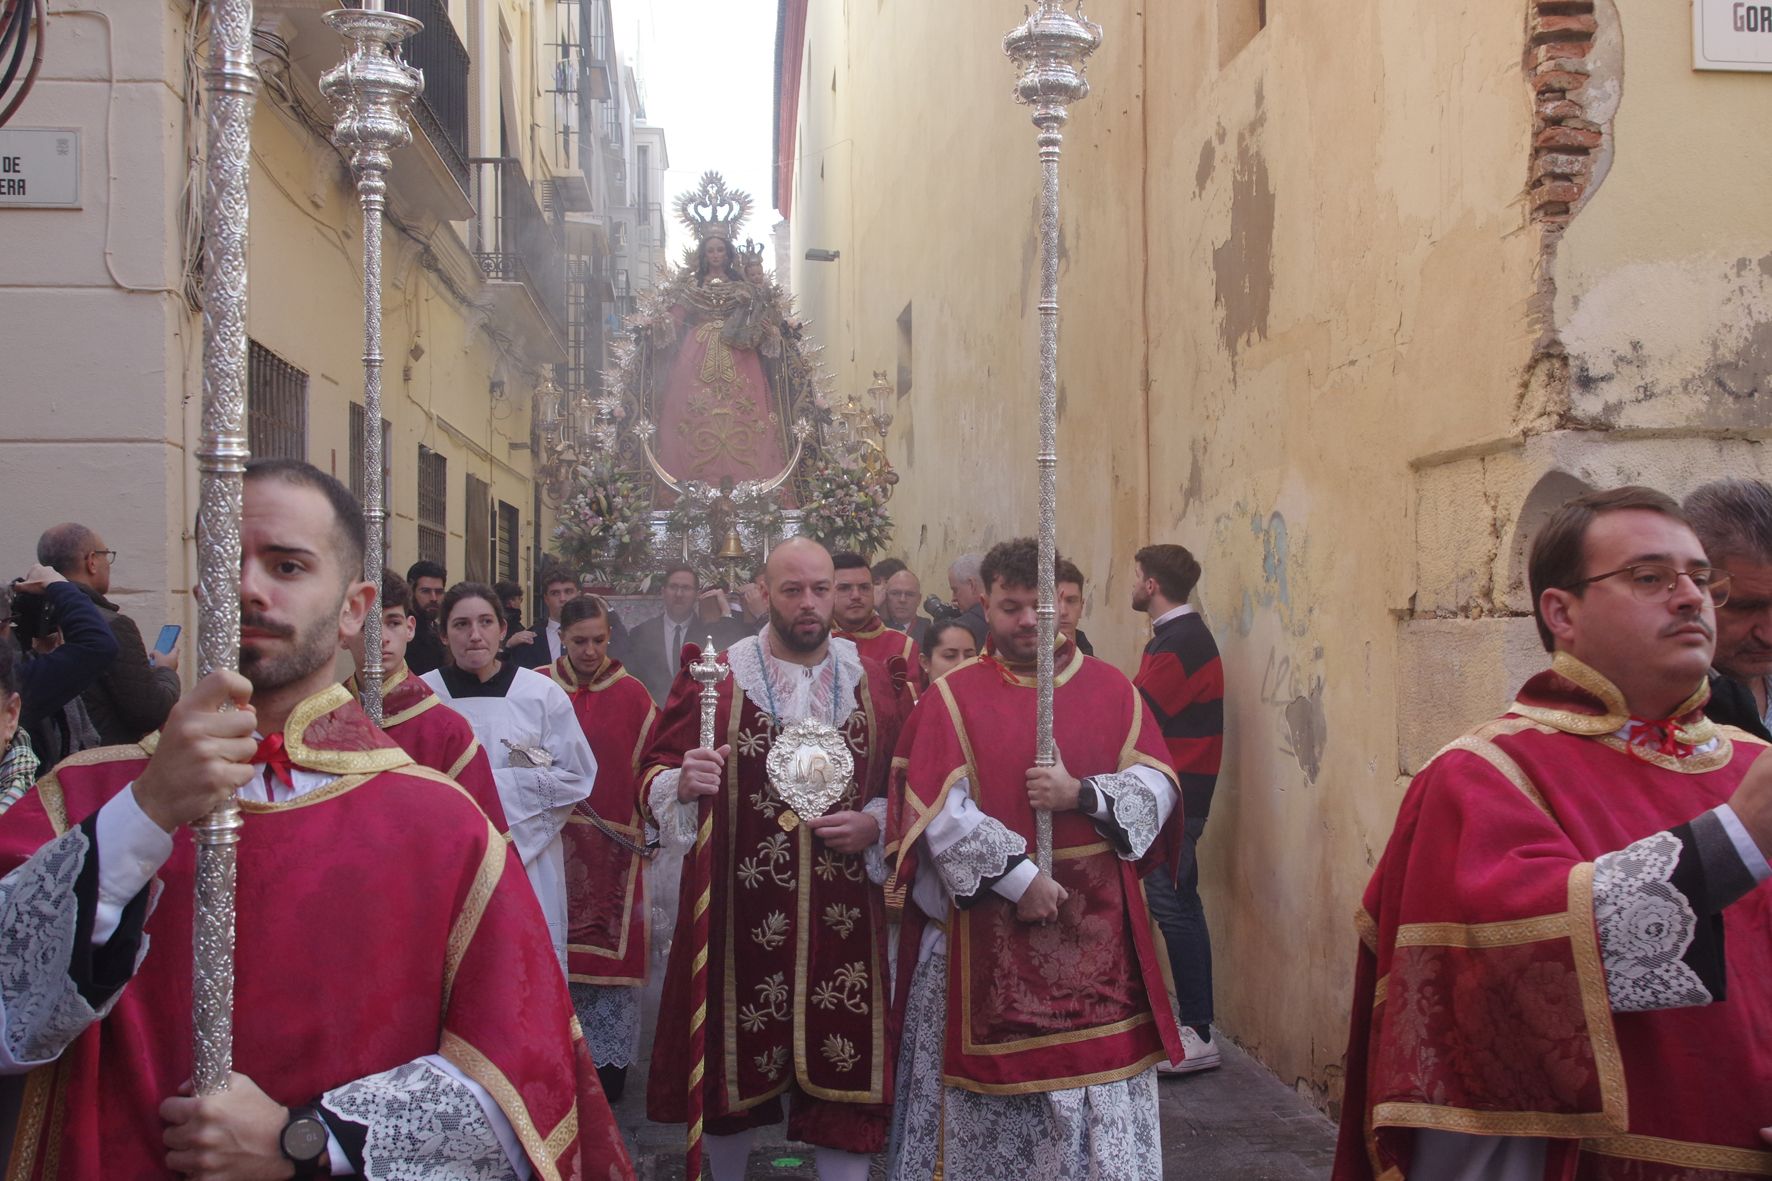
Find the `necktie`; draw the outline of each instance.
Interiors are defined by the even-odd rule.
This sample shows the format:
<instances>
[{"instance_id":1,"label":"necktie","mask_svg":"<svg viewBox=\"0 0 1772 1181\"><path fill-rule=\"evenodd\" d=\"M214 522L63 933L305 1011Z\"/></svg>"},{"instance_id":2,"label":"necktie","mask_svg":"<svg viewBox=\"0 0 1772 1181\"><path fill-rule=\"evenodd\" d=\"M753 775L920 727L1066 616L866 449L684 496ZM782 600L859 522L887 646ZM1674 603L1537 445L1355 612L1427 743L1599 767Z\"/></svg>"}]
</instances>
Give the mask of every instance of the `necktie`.
<instances>
[{"instance_id":1,"label":"necktie","mask_svg":"<svg viewBox=\"0 0 1772 1181\"><path fill-rule=\"evenodd\" d=\"M293 763L285 745L283 734L279 732L270 735L261 740L253 757L253 763L265 765L267 777L267 797L271 796L271 777L278 779L288 788L293 790Z\"/></svg>"},{"instance_id":2,"label":"necktie","mask_svg":"<svg viewBox=\"0 0 1772 1181\"><path fill-rule=\"evenodd\" d=\"M674 638L670 653L670 665L673 677L679 672L681 653L685 640L686 624L676 624L674 631Z\"/></svg>"}]
</instances>

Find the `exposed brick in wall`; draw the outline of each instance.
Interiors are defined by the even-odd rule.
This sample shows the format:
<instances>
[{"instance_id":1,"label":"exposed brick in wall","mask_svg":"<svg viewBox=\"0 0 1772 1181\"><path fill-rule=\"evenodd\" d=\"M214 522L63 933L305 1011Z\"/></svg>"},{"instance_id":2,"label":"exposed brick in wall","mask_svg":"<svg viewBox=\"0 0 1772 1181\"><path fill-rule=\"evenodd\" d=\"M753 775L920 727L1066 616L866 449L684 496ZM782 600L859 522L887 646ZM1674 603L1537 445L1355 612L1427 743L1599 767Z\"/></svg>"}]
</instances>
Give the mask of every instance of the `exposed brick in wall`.
<instances>
[{"instance_id":1,"label":"exposed brick in wall","mask_svg":"<svg viewBox=\"0 0 1772 1181\"><path fill-rule=\"evenodd\" d=\"M1590 187L1597 153L1605 140L1606 129L1590 118L1584 95L1589 79L1589 57L1597 27L1594 0L1531 0L1527 70L1535 97L1535 123L1529 191L1533 219L1554 225L1565 223Z\"/></svg>"}]
</instances>

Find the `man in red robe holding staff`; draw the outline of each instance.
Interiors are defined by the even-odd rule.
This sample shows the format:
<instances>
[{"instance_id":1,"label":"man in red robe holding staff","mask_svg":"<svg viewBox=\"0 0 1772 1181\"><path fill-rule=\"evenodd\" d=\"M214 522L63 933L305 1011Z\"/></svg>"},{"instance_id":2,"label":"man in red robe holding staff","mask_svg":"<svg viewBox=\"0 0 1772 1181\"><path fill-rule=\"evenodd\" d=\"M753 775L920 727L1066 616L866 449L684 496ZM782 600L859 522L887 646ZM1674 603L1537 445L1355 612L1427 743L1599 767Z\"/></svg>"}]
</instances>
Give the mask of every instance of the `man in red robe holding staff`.
<instances>
[{"instance_id":1,"label":"man in red robe holding staff","mask_svg":"<svg viewBox=\"0 0 1772 1181\"><path fill-rule=\"evenodd\" d=\"M1336 1178L1510 1181L1697 1181L1772 1176L1772 1155L1762 1130L1772 1119L1772 892L1764 884L1772 841L1772 766L1760 742L1704 718L1717 608L1730 591L1672 499L1649 488L1627 487L1579 496L1557 511L1534 539L1528 567L1538 627L1552 666L1525 683L1507 713L1450 744L1414 777L1358 915L1360 944Z\"/></svg>"},{"instance_id":2,"label":"man in red robe holding staff","mask_svg":"<svg viewBox=\"0 0 1772 1181\"><path fill-rule=\"evenodd\" d=\"M404 661L407 648L416 633L417 621L409 585L393 571L384 569L380 606L383 612L383 729L417 764L440 772L459 783L480 806L502 836L509 830L490 763L468 720L444 704L421 677L413 675ZM359 631L346 643L359 669L363 664L363 635ZM354 697L361 696L354 676L345 685Z\"/></svg>"},{"instance_id":3,"label":"man in red robe holding staff","mask_svg":"<svg viewBox=\"0 0 1772 1181\"><path fill-rule=\"evenodd\" d=\"M904 955L916 948L889 1161L893 1178L999 1179L1050 1181L1089 1176L1156 1180L1162 1173L1155 1063L1182 1056L1140 881L1141 872L1172 857L1179 830L1179 794L1159 728L1127 677L1064 641L1056 654L1054 729L1059 760L1052 768L1035 767L1038 550L1032 538L994 546L981 565L990 636L988 652L934 683L918 707L901 797L891 801L887 853L898 861L890 896L908 879L916 906L906 908ZM1037 807L1053 812L1053 869L1050 877L1030 859ZM916 932L919 914L943 920Z\"/></svg>"},{"instance_id":4,"label":"man in red robe holding staff","mask_svg":"<svg viewBox=\"0 0 1772 1181\"><path fill-rule=\"evenodd\" d=\"M143 745L90 751L66 762L0 819L0 1072L25 1075L9 1175L28 1178L183 1177L208 1180L327 1175L586 1178L633 1176L579 1035L543 918L517 858L459 786L412 762L331 678L340 640L360 628L374 593L365 581L362 509L338 481L299 461L264 461L247 466L241 523L241 675L220 670L203 679ZM190 1098L193 848L187 825L238 791L244 815L239 847L233 1073L225 1092Z\"/></svg>"},{"instance_id":5,"label":"man in red robe holding staff","mask_svg":"<svg viewBox=\"0 0 1772 1181\"><path fill-rule=\"evenodd\" d=\"M582 595L563 604L558 618L562 653L549 672L566 693L596 759L597 783L591 799L578 801L562 833L567 901L567 972L571 994L607 1096L615 1103L622 1097L627 1069L638 1050L641 1021L641 986L645 983L649 951L645 862L647 840L638 797L639 762L658 714L646 687L607 654L612 634L609 607L598 595Z\"/></svg>"}]
</instances>

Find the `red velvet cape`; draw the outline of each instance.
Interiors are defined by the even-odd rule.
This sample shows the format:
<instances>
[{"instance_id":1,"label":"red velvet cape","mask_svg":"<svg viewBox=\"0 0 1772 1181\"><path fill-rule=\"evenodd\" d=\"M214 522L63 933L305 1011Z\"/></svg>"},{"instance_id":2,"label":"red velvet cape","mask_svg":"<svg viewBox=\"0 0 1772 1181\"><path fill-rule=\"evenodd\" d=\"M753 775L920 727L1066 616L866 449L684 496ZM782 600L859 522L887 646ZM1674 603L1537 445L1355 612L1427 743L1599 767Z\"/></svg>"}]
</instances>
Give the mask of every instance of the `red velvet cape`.
<instances>
[{"instance_id":1,"label":"red velvet cape","mask_svg":"<svg viewBox=\"0 0 1772 1181\"><path fill-rule=\"evenodd\" d=\"M758 1106L796 1085L807 1095L834 1102L877 1106L889 1103L893 1061L886 1037L889 994L882 894L866 877L863 856L837 854L815 840L804 823L787 832L778 821L785 809L768 784L764 762L776 731L772 719L728 677L719 684L716 741L732 745L724 786L713 807L706 1116L710 1120ZM683 1122L686 1101L692 909L696 894L689 876L694 858L686 858L678 921L666 975L648 1085L648 1115L657 1122ZM865 658L857 706L840 727L857 763L852 796L836 808L855 807L883 793L899 722L898 694L885 670ZM697 651L690 645L643 764L646 785L699 744L699 687L687 671ZM879 1151L885 1145L856 1143L851 1151Z\"/></svg>"},{"instance_id":2,"label":"red velvet cape","mask_svg":"<svg viewBox=\"0 0 1772 1181\"><path fill-rule=\"evenodd\" d=\"M876 613L863 628L853 631L839 631L834 634L852 641L863 658L872 659L897 677L902 675L912 704L925 688L918 644L909 634L888 628Z\"/></svg>"},{"instance_id":3,"label":"red velvet cape","mask_svg":"<svg viewBox=\"0 0 1772 1181\"><path fill-rule=\"evenodd\" d=\"M630 1178L634 1175L580 1034L539 906L515 855L461 788L412 761L376 728L341 685L298 705L284 731L295 764L340 777L331 785L282 804L245 803L238 859L233 1064L282 1105L303 1104L342 1084L438 1052L488 1089L512 1124L539 1178ZM9 1178L167 1178L158 1105L189 1079L191 1070L191 940L194 851L186 829L158 878L164 887L145 928L151 947L109 1016L82 1033L57 1060L28 1074ZM142 745L87 751L65 762L0 819L0 868L11 870L53 837L78 824L139 776L156 735Z\"/></svg>"},{"instance_id":4,"label":"red velvet cape","mask_svg":"<svg viewBox=\"0 0 1772 1181\"><path fill-rule=\"evenodd\" d=\"M417 764L440 772L461 785L482 809L501 835L508 835L509 826L488 757L467 720L444 703L421 677L412 676L404 663L383 686L383 729ZM355 697L359 692L354 677L345 684Z\"/></svg>"},{"instance_id":5,"label":"red velvet cape","mask_svg":"<svg viewBox=\"0 0 1772 1181\"><path fill-rule=\"evenodd\" d=\"M638 793L638 764L658 716L648 691L616 661L610 659L591 682L580 681L564 655L550 668L553 679L566 691L597 762L597 777L591 797L577 804L563 833L569 928L567 938L568 978L577 983L638 986L644 982L650 945L643 858L610 839L586 817L590 811L636 844L646 843Z\"/></svg>"},{"instance_id":6,"label":"red velvet cape","mask_svg":"<svg viewBox=\"0 0 1772 1181\"><path fill-rule=\"evenodd\" d=\"M949 973L944 1082L988 1095L1048 1091L1122 1080L1181 1053L1140 873L1168 857L1181 819L1178 806L1141 865L1120 859L1089 819L1074 811L1053 816L1054 877L1070 893L1056 924L1021 923L1013 903L994 895L967 909L949 908ZM903 860L955 782L964 777L979 808L1034 845L1034 814L1027 800L1025 775L1036 759L1035 681L986 654L937 680L915 714L915 740L887 851ZM1083 655L1067 642L1058 654L1053 727L1061 757L1071 774L1079 778L1145 765L1173 778L1157 723L1130 681L1108 664Z\"/></svg>"},{"instance_id":7,"label":"red velvet cape","mask_svg":"<svg viewBox=\"0 0 1772 1181\"><path fill-rule=\"evenodd\" d=\"M1359 951L1336 1179L1406 1178L1414 1128L1553 1139L1547 1179L1662 1181L1772 1175L1772 1156L1756 1133L1772 1119L1772 894L1765 883L1724 911L1728 999L1702 1007L1612 1013L1594 919L1593 860L1726 802L1763 745L1738 730L1714 728L1700 713L1708 685L1677 713L1694 744L1716 734L1715 748L1685 756L1631 752L1615 734L1630 716L1620 693L1600 675L1560 653L1552 669L1528 681L1508 713L1452 743L1415 776L1358 914Z\"/></svg>"}]
</instances>

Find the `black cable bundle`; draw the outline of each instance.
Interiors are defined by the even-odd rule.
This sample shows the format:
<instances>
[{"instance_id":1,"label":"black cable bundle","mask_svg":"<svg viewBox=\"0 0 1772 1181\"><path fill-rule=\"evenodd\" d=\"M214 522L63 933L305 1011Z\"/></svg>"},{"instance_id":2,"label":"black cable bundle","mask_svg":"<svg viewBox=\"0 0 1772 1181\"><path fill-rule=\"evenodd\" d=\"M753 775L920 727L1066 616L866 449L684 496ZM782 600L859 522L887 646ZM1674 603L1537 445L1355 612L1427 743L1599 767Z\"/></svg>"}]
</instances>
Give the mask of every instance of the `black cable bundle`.
<instances>
[{"instance_id":1,"label":"black cable bundle","mask_svg":"<svg viewBox=\"0 0 1772 1181\"><path fill-rule=\"evenodd\" d=\"M0 75L0 98L11 91L24 61L27 48L35 42L29 67L16 91L0 112L0 125L6 124L34 85L43 62L46 19L46 0L0 0L0 59L5 61L4 73Z\"/></svg>"}]
</instances>

